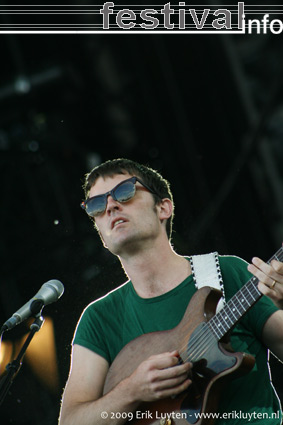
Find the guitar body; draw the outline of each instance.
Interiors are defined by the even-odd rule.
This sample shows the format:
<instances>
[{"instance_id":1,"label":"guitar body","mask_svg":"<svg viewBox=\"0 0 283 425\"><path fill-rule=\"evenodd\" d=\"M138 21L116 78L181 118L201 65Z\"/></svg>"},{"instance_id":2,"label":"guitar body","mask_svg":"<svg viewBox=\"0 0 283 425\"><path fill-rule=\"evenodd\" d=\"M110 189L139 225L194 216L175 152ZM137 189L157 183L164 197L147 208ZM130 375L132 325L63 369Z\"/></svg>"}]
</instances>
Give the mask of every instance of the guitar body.
<instances>
[{"instance_id":1,"label":"guitar body","mask_svg":"<svg viewBox=\"0 0 283 425\"><path fill-rule=\"evenodd\" d=\"M206 412L217 412L220 386L229 377L248 371L254 366L254 358L244 353L235 353L228 347L228 340L219 342L206 324L214 315L218 301L221 296L221 292L209 287L204 287L196 292L192 298L180 323L172 330L148 333L133 340L123 348L117 356L109 369L104 388L104 394L108 392L122 380L132 374L139 364L150 356L168 351L179 350L182 361L189 361L193 363L192 374L192 383L187 391L176 397L142 404L128 423L134 425L201 425L211 424L216 420L211 418L199 418L199 414ZM201 343L199 338L199 334L203 335ZM192 346L197 348L191 352Z\"/></svg>"}]
</instances>

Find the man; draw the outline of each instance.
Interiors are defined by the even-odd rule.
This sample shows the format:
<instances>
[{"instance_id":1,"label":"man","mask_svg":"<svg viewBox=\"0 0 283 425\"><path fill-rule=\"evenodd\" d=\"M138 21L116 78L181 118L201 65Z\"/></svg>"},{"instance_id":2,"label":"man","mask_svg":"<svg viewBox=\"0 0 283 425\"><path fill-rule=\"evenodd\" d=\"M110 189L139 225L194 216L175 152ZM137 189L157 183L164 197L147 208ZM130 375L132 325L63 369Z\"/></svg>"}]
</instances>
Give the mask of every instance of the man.
<instances>
[{"instance_id":1,"label":"man","mask_svg":"<svg viewBox=\"0 0 283 425\"><path fill-rule=\"evenodd\" d=\"M103 390L109 367L120 350L133 339L149 332L172 329L180 322L192 295L196 292L190 262L175 252L170 244L171 231L174 206L168 183L155 171L129 160L118 159L107 162L93 169L86 177L85 189L86 197L83 207L93 219L103 243L113 254L117 255L130 280L104 297L89 305L83 314L77 327L73 343L71 372L64 392L59 425L93 425L122 424L133 418L142 402L155 402L168 397L172 400L191 386L192 363L180 361L178 347L166 352L159 352L146 358L116 385L103 395ZM270 383L267 362L267 346L279 359L283 358L283 263L275 260L269 265L255 257L249 266L238 257L219 257L224 282L225 296L228 300L254 274L259 280L258 288L264 295L241 320L232 332L231 342L235 351L246 351L256 356L256 364L249 374L233 380L228 384L217 411L230 415L228 422L223 417L217 420L217 424L228 424L247 423L247 417L238 419L242 412L249 415L249 423L262 424L261 412L268 414L281 410L279 402ZM278 425L281 419L279 414L264 423Z\"/></svg>"}]
</instances>

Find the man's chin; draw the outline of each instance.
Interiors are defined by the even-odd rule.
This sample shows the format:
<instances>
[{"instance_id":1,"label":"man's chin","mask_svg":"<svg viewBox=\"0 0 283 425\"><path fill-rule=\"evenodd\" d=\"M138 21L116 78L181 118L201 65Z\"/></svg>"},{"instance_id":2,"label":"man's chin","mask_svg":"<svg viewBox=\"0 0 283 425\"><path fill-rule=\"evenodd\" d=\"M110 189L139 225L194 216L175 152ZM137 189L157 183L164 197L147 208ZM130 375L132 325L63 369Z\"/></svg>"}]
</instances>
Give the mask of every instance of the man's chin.
<instances>
[{"instance_id":1,"label":"man's chin","mask_svg":"<svg viewBox=\"0 0 283 425\"><path fill-rule=\"evenodd\" d=\"M132 255L139 251L140 249L140 238L135 237L131 236L133 237L122 238L114 244L110 244L112 245L107 247L112 254L123 257L123 256L131 254Z\"/></svg>"}]
</instances>

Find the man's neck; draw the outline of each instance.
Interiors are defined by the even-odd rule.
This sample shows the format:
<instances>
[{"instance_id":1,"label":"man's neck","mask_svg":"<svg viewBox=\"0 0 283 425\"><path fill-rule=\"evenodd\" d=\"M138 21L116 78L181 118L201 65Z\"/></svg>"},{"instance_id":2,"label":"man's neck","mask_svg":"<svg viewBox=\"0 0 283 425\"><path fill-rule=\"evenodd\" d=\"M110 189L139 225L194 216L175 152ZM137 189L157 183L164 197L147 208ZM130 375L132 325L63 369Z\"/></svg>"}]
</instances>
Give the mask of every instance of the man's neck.
<instances>
[{"instance_id":1,"label":"man's neck","mask_svg":"<svg viewBox=\"0 0 283 425\"><path fill-rule=\"evenodd\" d=\"M172 248L168 242L166 246L163 244L160 250L155 247L149 248L133 256L129 256L125 259L119 258L138 295L144 298L150 298L158 296L171 290L180 284L185 278L191 274L190 263L183 257L177 254Z\"/></svg>"}]
</instances>

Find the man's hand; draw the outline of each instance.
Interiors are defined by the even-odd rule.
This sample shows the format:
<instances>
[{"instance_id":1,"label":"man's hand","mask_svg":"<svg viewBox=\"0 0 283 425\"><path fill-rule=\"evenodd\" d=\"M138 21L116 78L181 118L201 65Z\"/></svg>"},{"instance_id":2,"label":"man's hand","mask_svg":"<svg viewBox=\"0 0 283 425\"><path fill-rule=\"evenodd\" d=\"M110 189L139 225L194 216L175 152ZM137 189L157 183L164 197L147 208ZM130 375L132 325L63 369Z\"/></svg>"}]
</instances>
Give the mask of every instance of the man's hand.
<instances>
[{"instance_id":1,"label":"man's hand","mask_svg":"<svg viewBox=\"0 0 283 425\"><path fill-rule=\"evenodd\" d=\"M179 355L177 351L150 356L147 360L142 362L129 378L127 383L130 392L134 400L140 402L146 402L153 401L176 395L187 389L191 382L192 381L188 378L189 372L192 366L191 363L185 363L179 364Z\"/></svg>"},{"instance_id":2,"label":"man's hand","mask_svg":"<svg viewBox=\"0 0 283 425\"><path fill-rule=\"evenodd\" d=\"M248 269L251 273L255 275L259 280L258 288L262 293L270 298L278 308L283 309L283 263L273 259L269 265L259 258L255 257L252 260L252 264L249 264Z\"/></svg>"}]
</instances>

